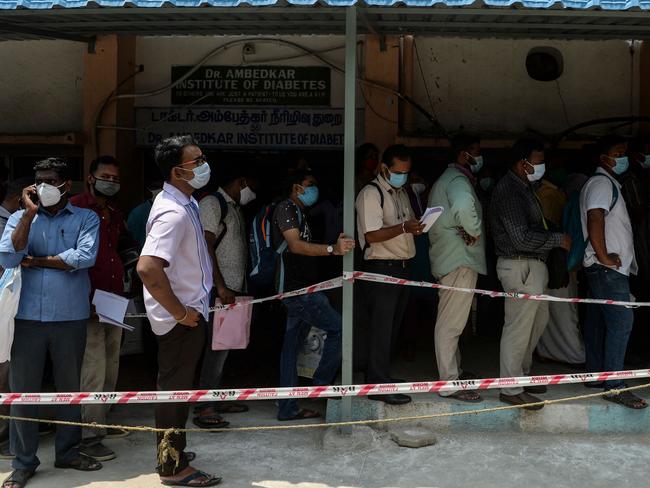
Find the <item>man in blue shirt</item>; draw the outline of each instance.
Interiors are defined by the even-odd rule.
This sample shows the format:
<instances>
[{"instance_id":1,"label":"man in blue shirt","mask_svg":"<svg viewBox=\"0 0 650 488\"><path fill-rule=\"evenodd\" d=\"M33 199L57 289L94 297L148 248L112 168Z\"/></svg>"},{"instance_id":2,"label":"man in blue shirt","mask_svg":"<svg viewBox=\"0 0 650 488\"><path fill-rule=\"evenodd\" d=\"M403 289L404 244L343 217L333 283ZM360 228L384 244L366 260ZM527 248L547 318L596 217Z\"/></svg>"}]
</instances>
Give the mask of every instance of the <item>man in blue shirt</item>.
<instances>
[{"instance_id":1,"label":"man in blue shirt","mask_svg":"<svg viewBox=\"0 0 650 488\"><path fill-rule=\"evenodd\" d=\"M86 340L86 323L90 313L89 305L90 283L87 269L94 265L98 250L99 219L93 211L72 206L67 200L71 185L66 162L56 158L48 158L35 165L35 184L24 189L22 199L24 210L16 212L9 218L0 243L0 266L7 268L22 266L22 287L18 311L15 318L15 329L11 355L10 385L12 393L41 392L44 365L48 351L52 360L54 380L57 391L70 392L79 391L80 375ZM25 485L40 463L36 454L38 447L38 424L31 422L12 422L10 436L14 470L3 486L12 488ZM81 427L57 426L55 445L55 467L91 471L101 469L102 465L92 458L80 455L76 446L81 442ZM58 406L57 416L59 420L79 422L81 418L79 405ZM38 417L38 406L18 405L11 406L11 415L21 417Z\"/></svg>"}]
</instances>

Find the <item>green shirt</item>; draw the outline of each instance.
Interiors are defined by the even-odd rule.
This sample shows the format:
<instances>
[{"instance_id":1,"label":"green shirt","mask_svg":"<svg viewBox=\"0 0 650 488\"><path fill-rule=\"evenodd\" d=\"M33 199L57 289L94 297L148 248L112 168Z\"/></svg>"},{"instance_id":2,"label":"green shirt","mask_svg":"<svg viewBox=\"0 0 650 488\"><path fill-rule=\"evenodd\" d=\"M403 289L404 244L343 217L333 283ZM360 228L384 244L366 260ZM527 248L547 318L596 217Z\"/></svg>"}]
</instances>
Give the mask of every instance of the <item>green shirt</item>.
<instances>
[{"instance_id":1,"label":"green shirt","mask_svg":"<svg viewBox=\"0 0 650 488\"><path fill-rule=\"evenodd\" d=\"M432 188L428 203L429 207L440 206L444 208L443 213L429 231L430 246L429 251L432 274L438 279L452 272L460 267L468 267L483 275L487 273L485 254L485 238L483 230L482 207L469 178L454 166L449 166ZM469 235L481 238L472 246L468 246L459 234L459 227L463 228Z\"/></svg>"}]
</instances>

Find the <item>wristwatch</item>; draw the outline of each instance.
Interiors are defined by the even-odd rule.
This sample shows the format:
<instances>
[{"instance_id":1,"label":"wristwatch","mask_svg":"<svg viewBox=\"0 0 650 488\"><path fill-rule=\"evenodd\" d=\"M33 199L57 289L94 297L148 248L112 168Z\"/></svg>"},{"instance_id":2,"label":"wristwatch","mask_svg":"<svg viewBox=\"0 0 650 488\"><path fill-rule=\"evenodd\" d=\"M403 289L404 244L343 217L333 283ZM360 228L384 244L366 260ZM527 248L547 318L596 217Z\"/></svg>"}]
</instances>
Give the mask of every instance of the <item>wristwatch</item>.
<instances>
[{"instance_id":1,"label":"wristwatch","mask_svg":"<svg viewBox=\"0 0 650 488\"><path fill-rule=\"evenodd\" d=\"M332 245L328 245L326 249L327 249L328 254L331 255L334 253L334 249Z\"/></svg>"}]
</instances>

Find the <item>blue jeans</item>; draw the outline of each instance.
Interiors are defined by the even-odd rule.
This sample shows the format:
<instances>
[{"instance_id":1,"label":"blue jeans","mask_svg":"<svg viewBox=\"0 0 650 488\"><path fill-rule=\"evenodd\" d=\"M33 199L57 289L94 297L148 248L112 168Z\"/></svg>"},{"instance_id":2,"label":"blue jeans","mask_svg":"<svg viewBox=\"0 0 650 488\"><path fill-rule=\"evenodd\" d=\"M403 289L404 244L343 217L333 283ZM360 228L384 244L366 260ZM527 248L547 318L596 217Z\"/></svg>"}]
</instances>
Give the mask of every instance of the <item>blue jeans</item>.
<instances>
[{"instance_id":1,"label":"blue jeans","mask_svg":"<svg viewBox=\"0 0 650 488\"><path fill-rule=\"evenodd\" d=\"M341 364L341 334L342 324L341 315L333 309L325 295L320 292L312 294L283 299L283 303L287 311L287 319L286 328L281 356L280 385L284 387L294 387L298 385L297 358L301 342L312 326L321 329L328 334L323 348L323 352L319 365L314 374L313 384L317 386L328 385L333 381ZM285 419L295 416L299 411L297 400L280 400L278 418Z\"/></svg>"},{"instance_id":2,"label":"blue jeans","mask_svg":"<svg viewBox=\"0 0 650 488\"><path fill-rule=\"evenodd\" d=\"M632 310L623 306L605 305L588 305L584 333L586 353L586 372L619 371L624 369L624 361L628 342L633 325L634 316ZM614 270L598 265L593 265L585 269L592 297L598 299L608 299L620 301L629 301L630 295L629 281L628 277ZM623 387L625 383L621 380L605 381L605 390Z\"/></svg>"}]
</instances>

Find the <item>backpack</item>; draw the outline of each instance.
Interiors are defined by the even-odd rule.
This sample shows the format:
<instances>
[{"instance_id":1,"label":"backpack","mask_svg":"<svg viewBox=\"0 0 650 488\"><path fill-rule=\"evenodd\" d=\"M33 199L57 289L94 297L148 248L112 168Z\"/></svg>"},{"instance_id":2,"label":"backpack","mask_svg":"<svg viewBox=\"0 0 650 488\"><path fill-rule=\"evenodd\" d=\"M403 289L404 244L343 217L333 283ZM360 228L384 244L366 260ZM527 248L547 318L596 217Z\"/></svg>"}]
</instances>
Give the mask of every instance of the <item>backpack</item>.
<instances>
[{"instance_id":1,"label":"backpack","mask_svg":"<svg viewBox=\"0 0 650 488\"><path fill-rule=\"evenodd\" d=\"M225 236L227 232L227 226L225 222L226 217L228 214L229 206L221 192L217 191L211 194L207 193L200 197L199 201L208 196L213 196L217 199L220 209L220 217L219 224L222 228L222 230L219 234L216 239L215 246L215 250L216 250Z\"/></svg>"},{"instance_id":2,"label":"backpack","mask_svg":"<svg viewBox=\"0 0 650 488\"><path fill-rule=\"evenodd\" d=\"M563 217L563 231L571 237L572 241L571 248L567 255L567 269L571 271L577 268L583 261L589 240L588 236L585 240L582 227L580 204L580 192L576 191L570 197L564 210ZM609 211L613 209L617 202L619 197L619 192L614 182L610 180L612 187L613 196ZM599 173L591 177L598 177ZM606 177L604 174L600 176Z\"/></svg>"},{"instance_id":3,"label":"backpack","mask_svg":"<svg viewBox=\"0 0 650 488\"><path fill-rule=\"evenodd\" d=\"M272 240L273 215L278 203L272 203L263 207L253 220L249 240L249 245L252 270L249 275L249 282L256 287L262 288L270 286L274 284L278 262L280 260L280 284L279 291L282 292L284 285L284 265L282 257L289 244L283 239L281 243L276 247ZM298 221L300 227L302 224L302 212L298 208Z\"/></svg>"}]
</instances>

